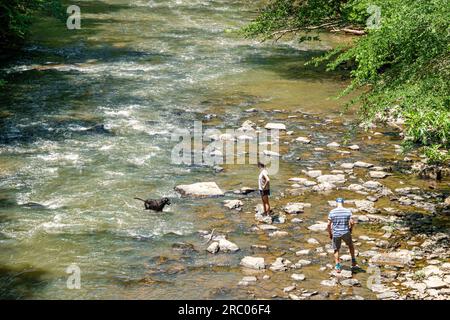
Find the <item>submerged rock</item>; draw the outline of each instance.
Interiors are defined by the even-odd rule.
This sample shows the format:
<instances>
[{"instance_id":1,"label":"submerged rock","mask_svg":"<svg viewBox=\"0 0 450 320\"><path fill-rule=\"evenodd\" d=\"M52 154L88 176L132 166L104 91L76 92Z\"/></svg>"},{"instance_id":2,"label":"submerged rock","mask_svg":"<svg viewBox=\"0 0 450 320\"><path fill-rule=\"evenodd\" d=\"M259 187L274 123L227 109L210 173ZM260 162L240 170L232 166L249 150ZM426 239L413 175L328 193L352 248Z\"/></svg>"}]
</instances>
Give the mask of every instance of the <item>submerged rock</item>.
<instances>
[{"instance_id":1,"label":"submerged rock","mask_svg":"<svg viewBox=\"0 0 450 320\"><path fill-rule=\"evenodd\" d=\"M230 209L235 209L239 210L243 205L243 202L240 200L224 200L224 206Z\"/></svg>"}]
</instances>

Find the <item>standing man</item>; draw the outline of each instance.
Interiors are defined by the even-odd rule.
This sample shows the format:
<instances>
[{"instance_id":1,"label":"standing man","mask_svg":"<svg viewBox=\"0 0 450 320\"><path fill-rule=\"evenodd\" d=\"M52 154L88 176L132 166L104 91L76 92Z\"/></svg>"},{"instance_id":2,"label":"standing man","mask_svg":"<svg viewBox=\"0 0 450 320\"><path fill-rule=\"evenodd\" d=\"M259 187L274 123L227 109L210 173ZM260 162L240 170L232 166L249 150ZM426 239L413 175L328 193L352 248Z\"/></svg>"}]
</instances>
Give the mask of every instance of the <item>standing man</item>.
<instances>
[{"instance_id":1,"label":"standing man","mask_svg":"<svg viewBox=\"0 0 450 320\"><path fill-rule=\"evenodd\" d=\"M329 236L332 241L332 245L334 252L335 264L335 268L336 272L340 273L342 268L339 256L339 252L341 245L342 239L349 248L352 260L352 268L357 267L355 256L355 252L354 248L351 234L353 226L355 223L352 218L352 212L347 208L343 207L344 199L342 198L336 198L337 207L330 211L328 218L328 223L327 228Z\"/></svg>"},{"instance_id":2,"label":"standing man","mask_svg":"<svg viewBox=\"0 0 450 320\"><path fill-rule=\"evenodd\" d=\"M262 200L263 204L264 214L267 215L270 213L271 209L269 202L270 188L270 180L268 175L268 171L266 169L264 164L260 162L258 162L258 168L260 169L260 173L258 178L258 182L259 190Z\"/></svg>"}]
</instances>

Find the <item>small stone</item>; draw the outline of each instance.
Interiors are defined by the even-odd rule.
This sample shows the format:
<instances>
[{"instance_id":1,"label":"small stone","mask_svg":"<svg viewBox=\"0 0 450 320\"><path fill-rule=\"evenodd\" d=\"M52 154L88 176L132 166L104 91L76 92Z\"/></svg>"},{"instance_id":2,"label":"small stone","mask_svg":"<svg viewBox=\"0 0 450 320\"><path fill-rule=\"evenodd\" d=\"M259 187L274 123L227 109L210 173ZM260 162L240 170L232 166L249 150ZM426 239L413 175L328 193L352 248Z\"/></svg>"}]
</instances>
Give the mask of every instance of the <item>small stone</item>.
<instances>
[{"instance_id":1,"label":"small stone","mask_svg":"<svg viewBox=\"0 0 450 320\"><path fill-rule=\"evenodd\" d=\"M296 289L296 285L295 284L284 288L283 291L283 292L288 293L295 290Z\"/></svg>"},{"instance_id":2,"label":"small stone","mask_svg":"<svg viewBox=\"0 0 450 320\"><path fill-rule=\"evenodd\" d=\"M348 279L342 280L340 282L341 285L349 287L356 286L360 286L360 282L356 279L352 278Z\"/></svg>"},{"instance_id":3,"label":"small stone","mask_svg":"<svg viewBox=\"0 0 450 320\"><path fill-rule=\"evenodd\" d=\"M356 167L367 168L373 167L374 165L370 163L367 163L362 161L358 161L354 163L355 168Z\"/></svg>"},{"instance_id":4,"label":"small stone","mask_svg":"<svg viewBox=\"0 0 450 320\"><path fill-rule=\"evenodd\" d=\"M265 129L270 130L286 130L286 126L284 124L280 123L267 123L265 127Z\"/></svg>"},{"instance_id":5,"label":"small stone","mask_svg":"<svg viewBox=\"0 0 450 320\"><path fill-rule=\"evenodd\" d=\"M348 146L349 149L354 150L358 150L361 148L357 145L356 144Z\"/></svg>"},{"instance_id":6,"label":"small stone","mask_svg":"<svg viewBox=\"0 0 450 320\"><path fill-rule=\"evenodd\" d=\"M291 278L296 281L302 281L306 279L304 278L306 278L304 274L295 274L295 273L291 275Z\"/></svg>"},{"instance_id":7,"label":"small stone","mask_svg":"<svg viewBox=\"0 0 450 320\"><path fill-rule=\"evenodd\" d=\"M308 171L304 171L304 173L308 176L312 178L316 178L322 175L322 171L320 170L310 170Z\"/></svg>"},{"instance_id":8,"label":"small stone","mask_svg":"<svg viewBox=\"0 0 450 320\"><path fill-rule=\"evenodd\" d=\"M373 178L382 179L390 175L391 174L381 171L370 171L369 174L370 177Z\"/></svg>"},{"instance_id":9,"label":"small stone","mask_svg":"<svg viewBox=\"0 0 450 320\"><path fill-rule=\"evenodd\" d=\"M299 137L295 139L296 142L300 142L305 144L309 144L311 141L311 140L305 137Z\"/></svg>"},{"instance_id":10,"label":"small stone","mask_svg":"<svg viewBox=\"0 0 450 320\"><path fill-rule=\"evenodd\" d=\"M340 144L336 142L332 142L328 144L327 143L327 147L332 148L340 147Z\"/></svg>"},{"instance_id":11,"label":"small stone","mask_svg":"<svg viewBox=\"0 0 450 320\"><path fill-rule=\"evenodd\" d=\"M291 219L291 222L294 223L301 223L304 221L302 219L298 218L295 218Z\"/></svg>"},{"instance_id":12,"label":"small stone","mask_svg":"<svg viewBox=\"0 0 450 320\"><path fill-rule=\"evenodd\" d=\"M319 241L313 238L309 238L307 241L308 244L320 244Z\"/></svg>"},{"instance_id":13,"label":"small stone","mask_svg":"<svg viewBox=\"0 0 450 320\"><path fill-rule=\"evenodd\" d=\"M240 200L224 200L224 206L230 209L239 209L243 206L243 202Z\"/></svg>"},{"instance_id":14,"label":"small stone","mask_svg":"<svg viewBox=\"0 0 450 320\"><path fill-rule=\"evenodd\" d=\"M337 283L336 279L332 278L334 279L327 280L324 280L319 283L323 286L327 286L332 287L337 285Z\"/></svg>"},{"instance_id":15,"label":"small stone","mask_svg":"<svg viewBox=\"0 0 450 320\"><path fill-rule=\"evenodd\" d=\"M284 258L279 257L273 262L269 268L272 271L286 271L288 268L292 263L292 262Z\"/></svg>"},{"instance_id":16,"label":"small stone","mask_svg":"<svg viewBox=\"0 0 450 320\"><path fill-rule=\"evenodd\" d=\"M269 233L269 237L284 237L288 235L288 232L284 231L275 231L271 233Z\"/></svg>"},{"instance_id":17,"label":"small stone","mask_svg":"<svg viewBox=\"0 0 450 320\"><path fill-rule=\"evenodd\" d=\"M309 249L302 249L304 250L300 250L295 253L297 256L303 255L307 255L311 252L310 251Z\"/></svg>"},{"instance_id":18,"label":"small stone","mask_svg":"<svg viewBox=\"0 0 450 320\"><path fill-rule=\"evenodd\" d=\"M352 163L343 163L339 166L345 169L352 169L354 168L354 164Z\"/></svg>"}]
</instances>

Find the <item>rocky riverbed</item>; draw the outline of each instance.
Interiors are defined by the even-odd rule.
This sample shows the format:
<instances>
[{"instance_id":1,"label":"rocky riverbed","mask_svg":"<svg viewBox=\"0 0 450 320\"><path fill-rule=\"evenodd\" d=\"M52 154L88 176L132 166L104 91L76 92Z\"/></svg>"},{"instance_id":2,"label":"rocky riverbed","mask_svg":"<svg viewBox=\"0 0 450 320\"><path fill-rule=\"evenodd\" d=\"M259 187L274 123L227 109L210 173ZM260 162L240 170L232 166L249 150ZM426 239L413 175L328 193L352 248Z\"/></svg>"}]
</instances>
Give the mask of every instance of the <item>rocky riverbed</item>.
<instances>
[{"instance_id":1,"label":"rocky riverbed","mask_svg":"<svg viewBox=\"0 0 450 320\"><path fill-rule=\"evenodd\" d=\"M413 153L405 155L401 153L399 132L391 132L389 128L381 126L354 134L350 142L344 142L341 133L350 126L338 117L325 119L303 112L269 111L258 118L258 112L250 109L251 116L240 127L258 131L274 128L281 129L280 146L280 166L293 165L295 175L282 177L284 187L273 187L277 192L270 198L275 211L272 217L263 216L259 198L255 191L255 181L238 181L243 187L225 191L225 199L218 199L234 219L245 221L248 234L257 235L258 241L244 247L235 244L231 236L227 238L227 230L216 226L213 231L199 230L199 236L207 240L203 248L211 256L245 251L245 255L240 261L242 279L236 284L247 292L248 298L323 299L345 298L350 299L365 299L357 293L362 290L372 292L365 298L386 299L450 299L450 241L447 216L450 205L448 176L443 181L417 180L411 172L411 167L422 159ZM345 197L347 207L351 208L357 225L353 233L360 269L351 271L348 251L345 245L340 251L345 270L340 274L335 274L330 242L326 230L326 214L336 205L334 199L338 195ZM224 166L225 170L218 175L226 175L235 170L235 166ZM320 153L319 161L309 161L308 155ZM237 135L226 137L231 140L241 138ZM277 122L267 122L275 118Z\"/></svg>"}]
</instances>

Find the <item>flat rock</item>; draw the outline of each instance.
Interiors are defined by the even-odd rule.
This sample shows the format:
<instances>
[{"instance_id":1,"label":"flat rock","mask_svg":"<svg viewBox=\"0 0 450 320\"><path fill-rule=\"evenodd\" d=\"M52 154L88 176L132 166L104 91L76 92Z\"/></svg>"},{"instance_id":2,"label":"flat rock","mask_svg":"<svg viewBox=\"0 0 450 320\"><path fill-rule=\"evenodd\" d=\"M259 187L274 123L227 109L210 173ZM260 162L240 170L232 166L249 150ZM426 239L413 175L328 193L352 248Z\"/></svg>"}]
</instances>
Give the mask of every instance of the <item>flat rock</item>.
<instances>
[{"instance_id":1,"label":"flat rock","mask_svg":"<svg viewBox=\"0 0 450 320\"><path fill-rule=\"evenodd\" d=\"M336 279L332 278L334 279L326 280L324 280L319 283L323 286L326 286L333 287L337 285L337 283Z\"/></svg>"},{"instance_id":2,"label":"flat rock","mask_svg":"<svg viewBox=\"0 0 450 320\"><path fill-rule=\"evenodd\" d=\"M427 287L427 289L437 289L444 288L448 286L448 284L442 280L437 276L432 276L423 281Z\"/></svg>"},{"instance_id":3,"label":"flat rock","mask_svg":"<svg viewBox=\"0 0 450 320\"><path fill-rule=\"evenodd\" d=\"M286 130L286 128L285 124L279 123L267 123L265 127L265 129L270 130Z\"/></svg>"},{"instance_id":4,"label":"flat rock","mask_svg":"<svg viewBox=\"0 0 450 320\"><path fill-rule=\"evenodd\" d=\"M332 184L339 183L343 183L346 181L345 176L344 174L338 174L334 175L322 175L316 178L319 183L328 183Z\"/></svg>"},{"instance_id":5,"label":"flat rock","mask_svg":"<svg viewBox=\"0 0 450 320\"><path fill-rule=\"evenodd\" d=\"M292 263L292 262L284 258L280 257L279 257L273 262L269 268L272 271L286 271Z\"/></svg>"},{"instance_id":6,"label":"flat rock","mask_svg":"<svg viewBox=\"0 0 450 320\"><path fill-rule=\"evenodd\" d=\"M390 174L383 171L370 171L369 174L370 177L373 178L382 179L390 175Z\"/></svg>"},{"instance_id":7,"label":"flat rock","mask_svg":"<svg viewBox=\"0 0 450 320\"><path fill-rule=\"evenodd\" d=\"M354 144L347 147L350 149L353 150L359 150L360 148L358 145Z\"/></svg>"},{"instance_id":8,"label":"flat rock","mask_svg":"<svg viewBox=\"0 0 450 320\"><path fill-rule=\"evenodd\" d=\"M327 223L323 222L324 223L317 223L312 225L307 228L310 230L316 232L323 232L327 230Z\"/></svg>"},{"instance_id":9,"label":"flat rock","mask_svg":"<svg viewBox=\"0 0 450 320\"><path fill-rule=\"evenodd\" d=\"M320 244L319 241L313 238L309 238L307 241L308 244Z\"/></svg>"},{"instance_id":10,"label":"flat rock","mask_svg":"<svg viewBox=\"0 0 450 320\"><path fill-rule=\"evenodd\" d=\"M175 190L183 196L200 197L215 197L224 196L224 193L218 186L215 182L201 182L187 185L179 185L175 187Z\"/></svg>"},{"instance_id":11,"label":"flat rock","mask_svg":"<svg viewBox=\"0 0 450 320\"><path fill-rule=\"evenodd\" d=\"M265 269L266 265L265 266L265 261L263 257L258 257L246 256L241 260L240 265L247 268L258 270Z\"/></svg>"},{"instance_id":12,"label":"flat rock","mask_svg":"<svg viewBox=\"0 0 450 320\"><path fill-rule=\"evenodd\" d=\"M412 262L412 257L411 253L407 250L401 250L397 251L384 253L380 253L373 256L370 260L371 263L378 265L388 265L392 266L403 267L408 264Z\"/></svg>"},{"instance_id":13,"label":"flat rock","mask_svg":"<svg viewBox=\"0 0 450 320\"><path fill-rule=\"evenodd\" d=\"M304 281L306 278L304 274L297 274L295 273L291 275L291 278L296 281Z\"/></svg>"},{"instance_id":14,"label":"flat rock","mask_svg":"<svg viewBox=\"0 0 450 320\"><path fill-rule=\"evenodd\" d=\"M239 209L243 206L243 202L240 200L224 200L224 206L230 209Z\"/></svg>"},{"instance_id":15,"label":"flat rock","mask_svg":"<svg viewBox=\"0 0 450 320\"><path fill-rule=\"evenodd\" d=\"M284 211L289 214L296 214L303 213L305 207L311 207L311 204L309 203L303 203L297 202L299 203L289 203L285 206L283 208Z\"/></svg>"},{"instance_id":16,"label":"flat rock","mask_svg":"<svg viewBox=\"0 0 450 320\"><path fill-rule=\"evenodd\" d=\"M328 143L326 146L330 148L333 148L340 147L340 144L336 142L330 142L332 143Z\"/></svg>"},{"instance_id":17,"label":"flat rock","mask_svg":"<svg viewBox=\"0 0 450 320\"><path fill-rule=\"evenodd\" d=\"M300 250L295 253L297 256L303 255L307 255L311 252L310 251L309 249L302 249L304 250Z\"/></svg>"},{"instance_id":18,"label":"flat rock","mask_svg":"<svg viewBox=\"0 0 450 320\"><path fill-rule=\"evenodd\" d=\"M312 190L318 192L324 192L332 190L336 188L337 187L333 184L328 182L323 182L325 183L321 183L312 187Z\"/></svg>"},{"instance_id":19,"label":"flat rock","mask_svg":"<svg viewBox=\"0 0 450 320\"><path fill-rule=\"evenodd\" d=\"M308 171L303 171L305 175L306 175L312 178L316 178L322 175L322 171L320 170L310 170Z\"/></svg>"},{"instance_id":20,"label":"flat rock","mask_svg":"<svg viewBox=\"0 0 450 320\"><path fill-rule=\"evenodd\" d=\"M345 279L340 281L340 284L343 286L351 287L354 286L360 286L360 284L359 280L352 278L348 279Z\"/></svg>"},{"instance_id":21,"label":"flat rock","mask_svg":"<svg viewBox=\"0 0 450 320\"><path fill-rule=\"evenodd\" d=\"M278 227L275 226L270 224L262 224L258 225L258 227L260 230L267 231L273 231L278 230Z\"/></svg>"},{"instance_id":22,"label":"flat rock","mask_svg":"<svg viewBox=\"0 0 450 320\"><path fill-rule=\"evenodd\" d=\"M284 231L275 231L270 233L269 232L269 237L283 237L288 236L288 232Z\"/></svg>"},{"instance_id":23,"label":"flat rock","mask_svg":"<svg viewBox=\"0 0 450 320\"><path fill-rule=\"evenodd\" d=\"M352 163L343 163L339 166L342 168L347 169L352 169L354 168L354 164Z\"/></svg>"},{"instance_id":24,"label":"flat rock","mask_svg":"<svg viewBox=\"0 0 450 320\"><path fill-rule=\"evenodd\" d=\"M373 164L364 162L362 161L358 161L354 163L355 168L356 167L365 168L369 168L374 166Z\"/></svg>"},{"instance_id":25,"label":"flat rock","mask_svg":"<svg viewBox=\"0 0 450 320\"><path fill-rule=\"evenodd\" d=\"M300 142L306 144L308 144L312 141L306 137L299 137L295 139L296 142Z\"/></svg>"}]
</instances>

